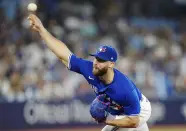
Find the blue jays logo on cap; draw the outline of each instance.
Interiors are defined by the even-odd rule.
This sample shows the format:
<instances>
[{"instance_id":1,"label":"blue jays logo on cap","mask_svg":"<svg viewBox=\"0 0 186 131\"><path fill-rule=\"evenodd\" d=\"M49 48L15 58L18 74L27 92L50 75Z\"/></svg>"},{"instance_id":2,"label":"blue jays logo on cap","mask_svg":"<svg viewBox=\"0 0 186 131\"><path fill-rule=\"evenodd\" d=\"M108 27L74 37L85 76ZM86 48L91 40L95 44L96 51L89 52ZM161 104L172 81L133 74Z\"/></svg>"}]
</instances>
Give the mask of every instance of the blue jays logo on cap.
<instances>
[{"instance_id":1,"label":"blue jays logo on cap","mask_svg":"<svg viewBox=\"0 0 186 131\"><path fill-rule=\"evenodd\" d=\"M104 45L105 46L100 46L95 54L89 54L92 56L97 57L103 60L108 61L116 62L117 58L117 53L115 49L113 47Z\"/></svg>"},{"instance_id":2,"label":"blue jays logo on cap","mask_svg":"<svg viewBox=\"0 0 186 131\"><path fill-rule=\"evenodd\" d=\"M106 48L102 47L100 48L99 49L100 52L105 52L106 50Z\"/></svg>"}]
</instances>

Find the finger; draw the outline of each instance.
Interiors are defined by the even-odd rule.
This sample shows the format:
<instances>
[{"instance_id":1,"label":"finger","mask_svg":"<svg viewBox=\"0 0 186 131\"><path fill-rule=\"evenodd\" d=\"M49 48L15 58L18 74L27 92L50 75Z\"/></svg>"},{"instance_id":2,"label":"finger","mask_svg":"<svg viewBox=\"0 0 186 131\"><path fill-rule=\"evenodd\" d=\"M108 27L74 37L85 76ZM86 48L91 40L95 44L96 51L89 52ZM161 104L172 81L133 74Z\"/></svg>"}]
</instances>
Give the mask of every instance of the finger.
<instances>
[{"instance_id":1,"label":"finger","mask_svg":"<svg viewBox=\"0 0 186 131\"><path fill-rule=\"evenodd\" d=\"M26 18L28 19L32 19L32 16L30 15Z\"/></svg>"},{"instance_id":2,"label":"finger","mask_svg":"<svg viewBox=\"0 0 186 131\"><path fill-rule=\"evenodd\" d=\"M30 26L31 28L35 26L34 24L30 24Z\"/></svg>"},{"instance_id":3,"label":"finger","mask_svg":"<svg viewBox=\"0 0 186 131\"><path fill-rule=\"evenodd\" d=\"M34 29L34 25L30 25L30 29Z\"/></svg>"},{"instance_id":4,"label":"finger","mask_svg":"<svg viewBox=\"0 0 186 131\"><path fill-rule=\"evenodd\" d=\"M34 20L34 16L31 14L26 18L29 20Z\"/></svg>"},{"instance_id":5,"label":"finger","mask_svg":"<svg viewBox=\"0 0 186 131\"><path fill-rule=\"evenodd\" d=\"M34 23L31 19L29 22L30 27L31 26L35 24Z\"/></svg>"},{"instance_id":6,"label":"finger","mask_svg":"<svg viewBox=\"0 0 186 131\"><path fill-rule=\"evenodd\" d=\"M30 19L35 20L37 19L37 16L33 14L31 14L29 15Z\"/></svg>"},{"instance_id":7,"label":"finger","mask_svg":"<svg viewBox=\"0 0 186 131\"><path fill-rule=\"evenodd\" d=\"M33 26L33 30L38 31L39 31L39 28L35 26Z\"/></svg>"},{"instance_id":8,"label":"finger","mask_svg":"<svg viewBox=\"0 0 186 131\"><path fill-rule=\"evenodd\" d=\"M34 30L32 31L37 31L37 28L35 26L31 26L30 29Z\"/></svg>"},{"instance_id":9,"label":"finger","mask_svg":"<svg viewBox=\"0 0 186 131\"><path fill-rule=\"evenodd\" d=\"M29 17L27 18L30 24L33 24L34 22L34 20Z\"/></svg>"}]
</instances>

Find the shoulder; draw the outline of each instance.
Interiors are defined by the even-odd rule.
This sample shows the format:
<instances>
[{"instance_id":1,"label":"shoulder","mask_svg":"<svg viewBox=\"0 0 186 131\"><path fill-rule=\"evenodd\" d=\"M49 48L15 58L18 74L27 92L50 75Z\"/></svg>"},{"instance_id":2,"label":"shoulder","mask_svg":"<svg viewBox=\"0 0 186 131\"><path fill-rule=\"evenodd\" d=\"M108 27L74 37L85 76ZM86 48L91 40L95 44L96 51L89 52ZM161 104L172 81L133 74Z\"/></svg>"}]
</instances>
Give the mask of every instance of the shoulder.
<instances>
[{"instance_id":1,"label":"shoulder","mask_svg":"<svg viewBox=\"0 0 186 131\"><path fill-rule=\"evenodd\" d=\"M69 59L70 59L70 62L76 62L76 64L86 64L90 66L94 65L93 64L93 62L89 60L87 60L83 58L81 58L73 54L72 53Z\"/></svg>"},{"instance_id":2,"label":"shoulder","mask_svg":"<svg viewBox=\"0 0 186 131\"><path fill-rule=\"evenodd\" d=\"M125 74L120 71L116 69L114 69L114 71L116 79L117 80L121 81L128 80L128 78Z\"/></svg>"},{"instance_id":3,"label":"shoulder","mask_svg":"<svg viewBox=\"0 0 186 131\"><path fill-rule=\"evenodd\" d=\"M115 69L116 78L115 79L116 83L120 85L123 85L123 88L126 88L126 90L133 90L135 86L135 85L131 79L126 75L119 71L120 70Z\"/></svg>"},{"instance_id":4,"label":"shoulder","mask_svg":"<svg viewBox=\"0 0 186 131\"><path fill-rule=\"evenodd\" d=\"M93 67L93 62L90 61L76 56L77 55L71 54L71 56L69 58L68 69L71 69L69 70L77 72L81 74L82 74L88 71L89 69L90 71Z\"/></svg>"}]
</instances>

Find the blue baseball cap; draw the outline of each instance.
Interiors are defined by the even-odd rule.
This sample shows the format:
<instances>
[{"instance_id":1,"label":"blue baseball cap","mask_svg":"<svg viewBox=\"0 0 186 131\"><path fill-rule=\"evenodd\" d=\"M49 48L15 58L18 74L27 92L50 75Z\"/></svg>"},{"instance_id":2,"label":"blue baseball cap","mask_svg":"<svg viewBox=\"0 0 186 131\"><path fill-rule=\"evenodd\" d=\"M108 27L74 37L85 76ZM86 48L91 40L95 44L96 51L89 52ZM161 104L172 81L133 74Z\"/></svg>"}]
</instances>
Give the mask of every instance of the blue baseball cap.
<instances>
[{"instance_id":1,"label":"blue baseball cap","mask_svg":"<svg viewBox=\"0 0 186 131\"><path fill-rule=\"evenodd\" d=\"M91 56L98 57L100 59L107 61L116 62L117 58L117 53L115 49L113 47L104 45L105 46L100 46L97 50L95 54L90 54Z\"/></svg>"}]
</instances>

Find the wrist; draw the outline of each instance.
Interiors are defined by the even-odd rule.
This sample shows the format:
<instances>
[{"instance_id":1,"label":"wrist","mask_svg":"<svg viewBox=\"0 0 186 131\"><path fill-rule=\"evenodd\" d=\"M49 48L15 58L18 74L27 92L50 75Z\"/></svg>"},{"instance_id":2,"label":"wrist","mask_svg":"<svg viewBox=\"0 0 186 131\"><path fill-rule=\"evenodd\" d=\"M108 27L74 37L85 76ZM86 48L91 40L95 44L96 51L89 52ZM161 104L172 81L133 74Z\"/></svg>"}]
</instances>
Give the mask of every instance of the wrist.
<instances>
[{"instance_id":1,"label":"wrist","mask_svg":"<svg viewBox=\"0 0 186 131\"><path fill-rule=\"evenodd\" d=\"M42 26L43 27L40 27L39 33L40 35L48 31Z\"/></svg>"}]
</instances>

